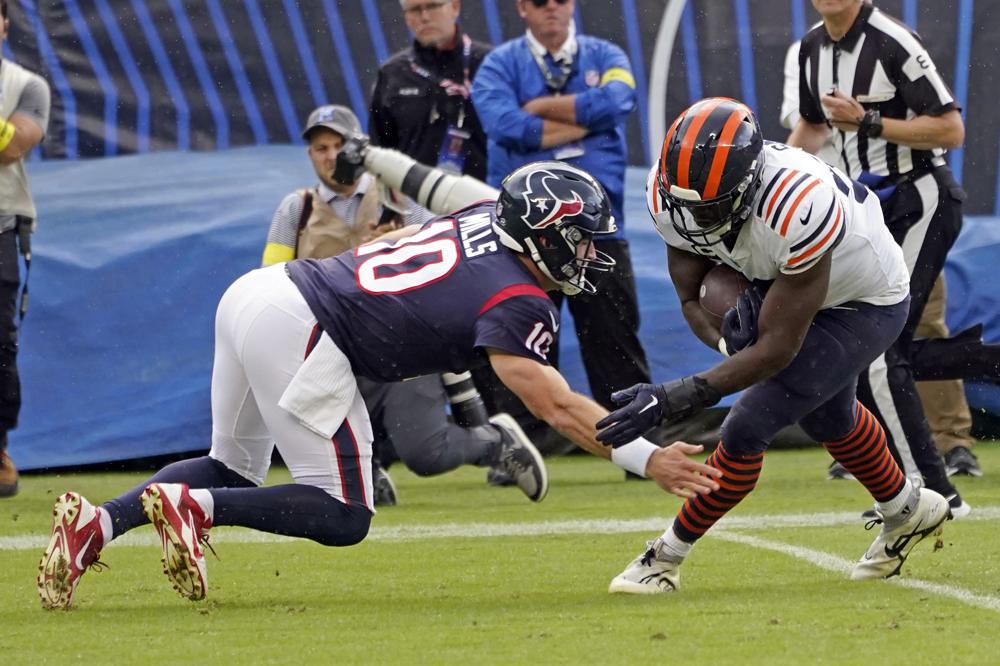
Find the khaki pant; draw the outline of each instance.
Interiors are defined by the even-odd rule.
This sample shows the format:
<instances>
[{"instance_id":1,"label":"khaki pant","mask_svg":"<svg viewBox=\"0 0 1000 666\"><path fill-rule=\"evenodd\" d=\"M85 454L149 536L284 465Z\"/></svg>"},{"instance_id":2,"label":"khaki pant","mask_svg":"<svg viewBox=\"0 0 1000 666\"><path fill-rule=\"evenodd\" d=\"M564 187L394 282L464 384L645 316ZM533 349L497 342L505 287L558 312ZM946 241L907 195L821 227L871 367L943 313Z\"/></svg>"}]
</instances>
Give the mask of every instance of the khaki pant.
<instances>
[{"instance_id":1,"label":"khaki pant","mask_svg":"<svg viewBox=\"0 0 1000 666\"><path fill-rule=\"evenodd\" d=\"M971 414L965 397L963 382L959 380L917 382L916 385L937 450L942 454L958 446L972 447L974 440L970 435L971 423ZM935 282L916 330L916 337L946 337L950 334L945 321L946 289L943 271Z\"/></svg>"}]
</instances>

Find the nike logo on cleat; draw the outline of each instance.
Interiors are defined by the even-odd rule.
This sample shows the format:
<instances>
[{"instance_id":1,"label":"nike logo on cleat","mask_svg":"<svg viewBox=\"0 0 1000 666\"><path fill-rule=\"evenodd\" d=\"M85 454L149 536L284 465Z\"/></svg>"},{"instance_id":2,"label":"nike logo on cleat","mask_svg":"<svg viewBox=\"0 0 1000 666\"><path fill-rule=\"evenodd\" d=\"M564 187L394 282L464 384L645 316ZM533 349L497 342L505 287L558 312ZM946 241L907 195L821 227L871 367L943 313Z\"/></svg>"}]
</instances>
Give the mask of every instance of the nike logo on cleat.
<instances>
[{"instance_id":1,"label":"nike logo on cleat","mask_svg":"<svg viewBox=\"0 0 1000 666\"><path fill-rule=\"evenodd\" d=\"M95 535L94 533L91 533L87 540L84 543L78 553L76 559L74 563L78 569L83 570L85 567L83 560L89 546L93 540Z\"/></svg>"}]
</instances>

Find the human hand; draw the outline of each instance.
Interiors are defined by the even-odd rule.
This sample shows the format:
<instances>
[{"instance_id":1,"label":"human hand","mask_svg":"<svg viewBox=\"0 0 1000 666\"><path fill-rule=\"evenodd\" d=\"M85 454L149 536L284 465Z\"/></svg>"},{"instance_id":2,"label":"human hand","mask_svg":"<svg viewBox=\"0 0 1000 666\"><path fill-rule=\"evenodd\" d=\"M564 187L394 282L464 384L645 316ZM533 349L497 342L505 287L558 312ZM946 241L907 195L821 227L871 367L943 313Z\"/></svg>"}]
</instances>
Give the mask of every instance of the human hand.
<instances>
[{"instance_id":1,"label":"human hand","mask_svg":"<svg viewBox=\"0 0 1000 666\"><path fill-rule=\"evenodd\" d=\"M598 440L614 447L621 446L639 437L657 425L663 419L663 410L666 405L666 395L663 389L663 385L657 384L640 383L621 391L614 392L610 399L617 405L623 405L618 409L612 412L596 423Z\"/></svg>"},{"instance_id":2,"label":"human hand","mask_svg":"<svg viewBox=\"0 0 1000 666\"><path fill-rule=\"evenodd\" d=\"M830 92L821 97L821 102L826 110L829 124L838 129L850 132L856 132L864 116L865 111L861 104L851 97L844 94L834 87Z\"/></svg>"},{"instance_id":3,"label":"human hand","mask_svg":"<svg viewBox=\"0 0 1000 666\"><path fill-rule=\"evenodd\" d=\"M336 162L332 177L336 182L346 185L352 184L358 181L365 169L364 162L369 144L369 139L366 135L358 133L347 139L337 154Z\"/></svg>"},{"instance_id":4,"label":"human hand","mask_svg":"<svg viewBox=\"0 0 1000 666\"><path fill-rule=\"evenodd\" d=\"M703 446L677 441L667 447L662 448L653 453L648 460L645 472L647 477L653 479L659 487L671 493L684 498L692 497L698 494L707 494L719 488L718 484L714 479L722 476L722 471L704 464L691 460L688 456L700 453L704 450Z\"/></svg>"},{"instance_id":5,"label":"human hand","mask_svg":"<svg viewBox=\"0 0 1000 666\"><path fill-rule=\"evenodd\" d=\"M724 315L720 330L725 344L726 354L730 356L755 343L758 335L758 318L762 302L762 298L754 287L751 286L738 296L736 305L728 309Z\"/></svg>"},{"instance_id":6,"label":"human hand","mask_svg":"<svg viewBox=\"0 0 1000 666\"><path fill-rule=\"evenodd\" d=\"M610 398L614 403L622 406L596 423L598 441L616 447L621 446L641 436L664 420L669 423L680 421L717 403L723 396L702 378L696 375L662 384L637 384L627 389L613 393Z\"/></svg>"}]
</instances>

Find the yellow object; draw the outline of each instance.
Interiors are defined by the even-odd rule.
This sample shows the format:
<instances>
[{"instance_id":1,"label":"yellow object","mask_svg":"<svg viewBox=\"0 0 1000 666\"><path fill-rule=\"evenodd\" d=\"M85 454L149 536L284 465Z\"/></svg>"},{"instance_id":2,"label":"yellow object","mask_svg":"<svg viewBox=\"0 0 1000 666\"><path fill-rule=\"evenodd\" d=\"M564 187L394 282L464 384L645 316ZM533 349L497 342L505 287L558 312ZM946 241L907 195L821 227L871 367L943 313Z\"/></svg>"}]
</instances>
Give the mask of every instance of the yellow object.
<instances>
[{"instance_id":1,"label":"yellow object","mask_svg":"<svg viewBox=\"0 0 1000 666\"><path fill-rule=\"evenodd\" d=\"M282 262L290 261L295 258L295 248L286 245L275 243L267 243L263 254L262 265L267 266Z\"/></svg>"},{"instance_id":2,"label":"yellow object","mask_svg":"<svg viewBox=\"0 0 1000 666\"><path fill-rule=\"evenodd\" d=\"M0 119L0 153L7 148L13 139L16 129L15 125L4 119Z\"/></svg>"},{"instance_id":3,"label":"yellow object","mask_svg":"<svg viewBox=\"0 0 1000 666\"><path fill-rule=\"evenodd\" d=\"M635 81L632 75L628 70L621 68L612 68L604 72L599 85L603 87L603 86L613 81L621 82L634 89L636 85Z\"/></svg>"}]
</instances>

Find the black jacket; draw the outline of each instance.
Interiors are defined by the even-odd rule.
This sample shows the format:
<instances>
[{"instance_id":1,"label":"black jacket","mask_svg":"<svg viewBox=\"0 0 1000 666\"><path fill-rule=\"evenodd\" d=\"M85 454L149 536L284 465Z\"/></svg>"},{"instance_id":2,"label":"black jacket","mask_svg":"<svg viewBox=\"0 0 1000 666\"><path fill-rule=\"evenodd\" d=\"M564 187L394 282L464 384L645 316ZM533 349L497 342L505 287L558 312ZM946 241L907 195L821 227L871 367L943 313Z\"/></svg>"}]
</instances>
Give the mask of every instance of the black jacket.
<instances>
[{"instance_id":1,"label":"black jacket","mask_svg":"<svg viewBox=\"0 0 1000 666\"><path fill-rule=\"evenodd\" d=\"M436 166L441 145L449 125L457 123L462 104L465 110L463 129L471 133L471 138L464 143L465 159L464 172L482 181L486 176L486 138L471 101L459 95L449 95L440 84L440 79L449 79L459 84L463 83L463 35L459 30L454 48L445 51L424 47L415 41L412 46L392 56L380 69L370 102L369 131L372 144L397 149L425 164ZM487 44L472 40L469 62L470 82L491 47ZM431 73L432 79L425 78L413 70L411 61Z\"/></svg>"}]
</instances>

